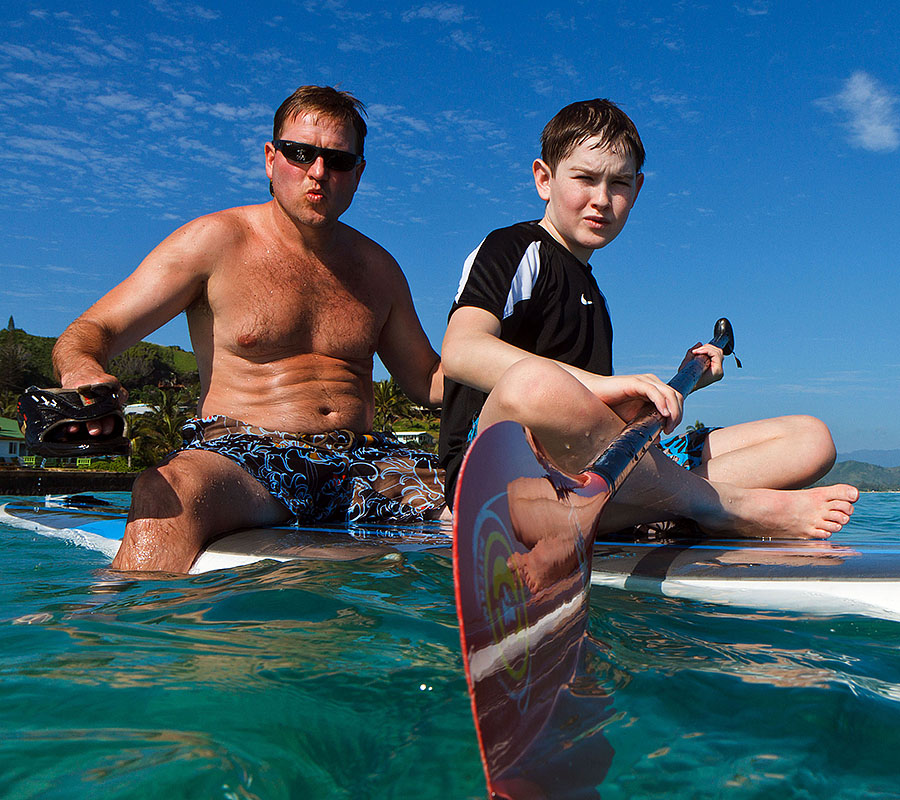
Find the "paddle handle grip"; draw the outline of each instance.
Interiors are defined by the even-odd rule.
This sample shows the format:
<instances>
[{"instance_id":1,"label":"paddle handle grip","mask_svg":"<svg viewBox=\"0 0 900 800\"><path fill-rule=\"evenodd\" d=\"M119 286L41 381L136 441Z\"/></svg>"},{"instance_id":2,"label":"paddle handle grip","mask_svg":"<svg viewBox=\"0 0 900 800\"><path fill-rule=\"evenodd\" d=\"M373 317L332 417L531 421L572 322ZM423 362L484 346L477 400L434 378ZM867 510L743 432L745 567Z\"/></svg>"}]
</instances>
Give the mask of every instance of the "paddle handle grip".
<instances>
[{"instance_id":1,"label":"paddle handle grip","mask_svg":"<svg viewBox=\"0 0 900 800\"><path fill-rule=\"evenodd\" d=\"M615 493L640 459L659 435L665 424L665 419L654 406L648 404L609 445L589 469L603 478L609 486L611 495ZM695 387L700 378L709 366L710 358L703 354L697 354L667 383L686 397ZM723 350L724 355L732 354L734 346L733 327L725 317L716 322L711 344Z\"/></svg>"}]
</instances>

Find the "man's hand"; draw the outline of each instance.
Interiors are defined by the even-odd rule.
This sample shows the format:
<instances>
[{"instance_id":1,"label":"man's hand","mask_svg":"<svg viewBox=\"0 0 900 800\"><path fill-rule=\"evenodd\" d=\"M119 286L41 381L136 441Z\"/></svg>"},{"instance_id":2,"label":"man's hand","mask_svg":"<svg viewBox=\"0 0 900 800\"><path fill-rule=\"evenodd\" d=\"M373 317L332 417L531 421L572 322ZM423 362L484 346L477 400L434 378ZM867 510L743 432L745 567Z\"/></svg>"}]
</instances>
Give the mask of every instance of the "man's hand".
<instances>
[{"instance_id":1,"label":"man's hand","mask_svg":"<svg viewBox=\"0 0 900 800\"><path fill-rule=\"evenodd\" d=\"M61 381L62 388L75 389L85 400L88 405L93 397L104 397L114 394L117 398L121 408L127 403L128 393L116 377L102 371L98 370L87 373L73 373L62 376ZM113 433L116 423L116 416L107 416L96 420L92 420L67 426L66 433L75 436L82 430L82 424L90 436L108 436Z\"/></svg>"}]
</instances>

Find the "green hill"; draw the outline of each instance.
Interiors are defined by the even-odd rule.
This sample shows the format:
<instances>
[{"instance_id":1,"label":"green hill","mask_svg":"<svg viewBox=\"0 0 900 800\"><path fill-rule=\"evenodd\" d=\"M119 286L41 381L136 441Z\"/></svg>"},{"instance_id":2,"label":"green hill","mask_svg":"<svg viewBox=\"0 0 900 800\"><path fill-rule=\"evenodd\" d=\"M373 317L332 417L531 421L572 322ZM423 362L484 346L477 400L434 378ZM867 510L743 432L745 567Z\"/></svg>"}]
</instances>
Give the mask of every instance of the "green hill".
<instances>
[{"instance_id":1,"label":"green hill","mask_svg":"<svg viewBox=\"0 0 900 800\"><path fill-rule=\"evenodd\" d=\"M837 462L829 473L814 485L826 485L834 483L848 483L858 487L862 491L900 491L900 467L883 467L868 463L851 460Z\"/></svg>"},{"instance_id":2,"label":"green hill","mask_svg":"<svg viewBox=\"0 0 900 800\"><path fill-rule=\"evenodd\" d=\"M110 368L128 390L132 400L141 400L144 393L150 388L166 384L180 384L191 387L198 383L197 364L194 354L176 346L164 346L141 341L112 360ZM0 330L0 391L4 396L17 395L30 385L48 387L57 385L53 375L51 355L56 338L32 335L21 329L15 328L11 317L9 326Z\"/></svg>"}]
</instances>

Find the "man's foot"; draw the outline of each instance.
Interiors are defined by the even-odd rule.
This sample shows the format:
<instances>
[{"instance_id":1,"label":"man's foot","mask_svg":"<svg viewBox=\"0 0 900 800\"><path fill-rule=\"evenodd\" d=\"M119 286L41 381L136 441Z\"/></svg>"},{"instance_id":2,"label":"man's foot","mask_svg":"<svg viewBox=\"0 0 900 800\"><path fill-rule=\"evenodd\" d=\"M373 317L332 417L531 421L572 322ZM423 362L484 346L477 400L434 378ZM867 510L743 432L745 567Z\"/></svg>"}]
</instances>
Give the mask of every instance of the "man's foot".
<instances>
[{"instance_id":1,"label":"man's foot","mask_svg":"<svg viewBox=\"0 0 900 800\"><path fill-rule=\"evenodd\" d=\"M743 489L732 492L720 491L722 507L708 519L697 520L707 532L757 538L824 539L839 531L849 520L859 493L855 487L844 484L800 490ZM718 484L721 490L728 485Z\"/></svg>"}]
</instances>

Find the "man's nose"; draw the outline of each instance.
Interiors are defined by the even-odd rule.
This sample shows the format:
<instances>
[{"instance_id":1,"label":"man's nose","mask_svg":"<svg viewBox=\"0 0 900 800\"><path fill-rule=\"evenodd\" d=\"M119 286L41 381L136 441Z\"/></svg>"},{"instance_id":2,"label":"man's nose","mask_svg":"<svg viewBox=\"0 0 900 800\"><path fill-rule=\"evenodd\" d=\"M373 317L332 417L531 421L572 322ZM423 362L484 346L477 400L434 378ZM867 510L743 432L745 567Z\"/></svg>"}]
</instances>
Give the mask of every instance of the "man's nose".
<instances>
[{"instance_id":1,"label":"man's nose","mask_svg":"<svg viewBox=\"0 0 900 800\"><path fill-rule=\"evenodd\" d=\"M321 179L327 174L328 170L324 161L324 157L320 155L312 162L307 171L310 176L316 179Z\"/></svg>"}]
</instances>

